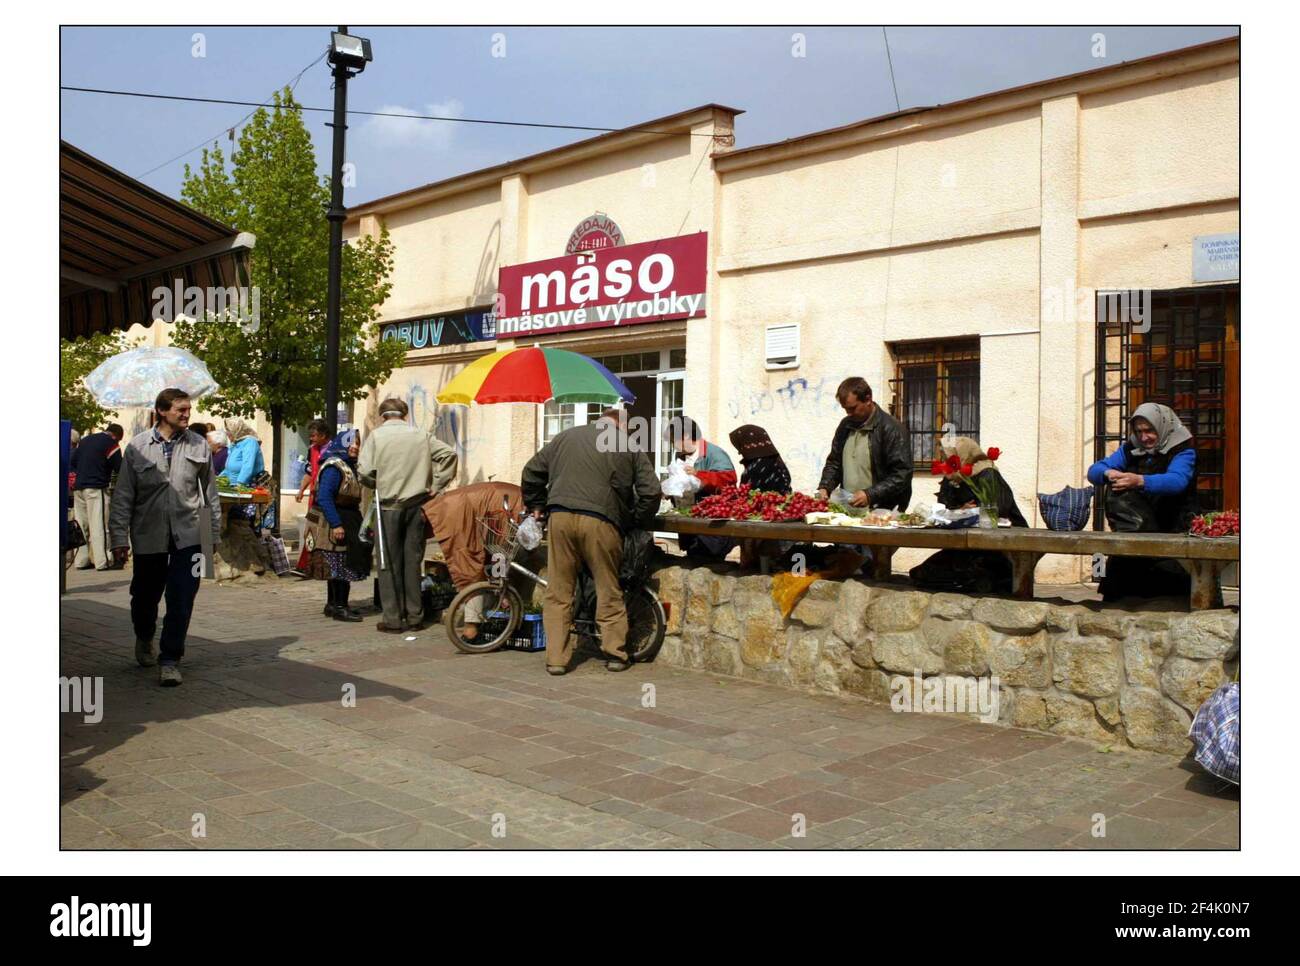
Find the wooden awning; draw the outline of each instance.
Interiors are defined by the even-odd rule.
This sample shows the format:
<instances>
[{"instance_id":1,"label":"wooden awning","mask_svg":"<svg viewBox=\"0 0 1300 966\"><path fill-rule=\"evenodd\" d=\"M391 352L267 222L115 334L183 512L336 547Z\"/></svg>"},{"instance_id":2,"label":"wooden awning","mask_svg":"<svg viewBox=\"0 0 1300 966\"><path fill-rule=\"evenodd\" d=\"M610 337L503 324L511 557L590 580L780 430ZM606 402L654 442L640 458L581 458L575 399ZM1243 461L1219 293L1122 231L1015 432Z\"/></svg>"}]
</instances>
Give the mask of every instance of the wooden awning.
<instances>
[{"instance_id":1,"label":"wooden awning","mask_svg":"<svg viewBox=\"0 0 1300 966\"><path fill-rule=\"evenodd\" d=\"M62 140L60 146L60 337L72 339L153 322L153 291L159 287L242 288L248 286L247 255L256 242L252 234L240 233L147 186Z\"/></svg>"}]
</instances>

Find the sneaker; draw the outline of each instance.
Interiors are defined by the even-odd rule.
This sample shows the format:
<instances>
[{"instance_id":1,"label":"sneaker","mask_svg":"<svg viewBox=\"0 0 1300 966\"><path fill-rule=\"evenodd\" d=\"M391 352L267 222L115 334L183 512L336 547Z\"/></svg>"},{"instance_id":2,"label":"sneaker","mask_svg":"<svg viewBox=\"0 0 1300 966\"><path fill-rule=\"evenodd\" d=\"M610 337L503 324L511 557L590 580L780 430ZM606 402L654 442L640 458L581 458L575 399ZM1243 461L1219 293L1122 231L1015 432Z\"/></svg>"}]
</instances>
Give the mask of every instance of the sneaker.
<instances>
[{"instance_id":1,"label":"sneaker","mask_svg":"<svg viewBox=\"0 0 1300 966\"><path fill-rule=\"evenodd\" d=\"M617 658L608 658L605 663L605 667L607 671L616 672L626 671L632 667L633 662Z\"/></svg>"},{"instance_id":2,"label":"sneaker","mask_svg":"<svg viewBox=\"0 0 1300 966\"><path fill-rule=\"evenodd\" d=\"M159 682L162 687L170 687L179 686L182 682L182 676L177 665L171 664L160 665Z\"/></svg>"},{"instance_id":3,"label":"sneaker","mask_svg":"<svg viewBox=\"0 0 1300 966\"><path fill-rule=\"evenodd\" d=\"M363 621L363 617L357 610L336 605L331 615L335 620L349 622L359 622Z\"/></svg>"},{"instance_id":4,"label":"sneaker","mask_svg":"<svg viewBox=\"0 0 1300 966\"><path fill-rule=\"evenodd\" d=\"M567 673L567 668L562 666L557 666L547 665L546 670L549 675L556 676L561 676Z\"/></svg>"},{"instance_id":5,"label":"sneaker","mask_svg":"<svg viewBox=\"0 0 1300 966\"><path fill-rule=\"evenodd\" d=\"M141 639L137 637L135 643L135 657L138 663L142 667L149 667L155 664L156 658L152 640Z\"/></svg>"}]
</instances>

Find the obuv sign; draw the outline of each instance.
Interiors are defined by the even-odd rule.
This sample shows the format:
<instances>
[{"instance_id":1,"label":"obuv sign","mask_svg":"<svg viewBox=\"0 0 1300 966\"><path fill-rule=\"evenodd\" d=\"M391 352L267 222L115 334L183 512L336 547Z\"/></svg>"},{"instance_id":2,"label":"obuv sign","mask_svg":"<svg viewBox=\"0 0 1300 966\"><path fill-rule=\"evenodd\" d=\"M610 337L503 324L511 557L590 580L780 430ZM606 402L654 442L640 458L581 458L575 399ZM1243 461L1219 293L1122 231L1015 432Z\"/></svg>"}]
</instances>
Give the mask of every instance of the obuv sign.
<instances>
[{"instance_id":1,"label":"obuv sign","mask_svg":"<svg viewBox=\"0 0 1300 966\"><path fill-rule=\"evenodd\" d=\"M461 344L492 339L495 319L490 310L479 309L440 316L388 323L381 326L381 340L401 339L412 349Z\"/></svg>"},{"instance_id":2,"label":"obuv sign","mask_svg":"<svg viewBox=\"0 0 1300 966\"><path fill-rule=\"evenodd\" d=\"M679 237L579 253L500 269L496 338L514 338L523 335L630 325L704 315L707 272L707 233L703 232Z\"/></svg>"}]
</instances>

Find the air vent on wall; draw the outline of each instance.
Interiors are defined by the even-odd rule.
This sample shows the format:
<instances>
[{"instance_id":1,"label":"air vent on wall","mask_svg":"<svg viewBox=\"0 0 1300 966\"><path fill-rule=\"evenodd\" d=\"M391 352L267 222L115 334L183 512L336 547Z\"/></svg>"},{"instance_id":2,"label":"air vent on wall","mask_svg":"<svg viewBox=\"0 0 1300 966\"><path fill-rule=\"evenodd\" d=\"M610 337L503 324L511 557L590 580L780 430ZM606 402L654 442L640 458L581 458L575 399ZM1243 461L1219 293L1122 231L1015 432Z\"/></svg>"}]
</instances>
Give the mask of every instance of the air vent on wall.
<instances>
[{"instance_id":1,"label":"air vent on wall","mask_svg":"<svg viewBox=\"0 0 1300 966\"><path fill-rule=\"evenodd\" d=\"M796 368L799 364L800 336L798 322L766 326L765 351L765 362L767 370Z\"/></svg>"}]
</instances>

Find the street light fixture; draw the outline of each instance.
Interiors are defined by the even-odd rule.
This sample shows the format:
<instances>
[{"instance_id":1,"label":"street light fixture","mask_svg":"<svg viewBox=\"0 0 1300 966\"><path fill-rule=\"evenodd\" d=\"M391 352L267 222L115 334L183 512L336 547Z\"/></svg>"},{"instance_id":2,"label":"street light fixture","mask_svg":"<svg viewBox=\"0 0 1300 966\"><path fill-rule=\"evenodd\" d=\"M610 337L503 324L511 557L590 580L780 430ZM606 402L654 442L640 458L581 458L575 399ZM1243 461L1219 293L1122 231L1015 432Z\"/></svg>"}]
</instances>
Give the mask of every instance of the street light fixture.
<instances>
[{"instance_id":1,"label":"street light fixture","mask_svg":"<svg viewBox=\"0 0 1300 966\"><path fill-rule=\"evenodd\" d=\"M371 43L368 39L353 36L341 31L331 33L331 46L328 58L330 64L336 67L342 66L354 69L354 73L360 73L372 59Z\"/></svg>"},{"instance_id":2,"label":"street light fixture","mask_svg":"<svg viewBox=\"0 0 1300 966\"><path fill-rule=\"evenodd\" d=\"M340 333L342 231L346 213L343 203L342 173L345 149L347 81L361 72L372 59L370 40L349 35L345 26L340 26L332 35L328 58L335 82L330 206L327 213L330 228L327 299L327 333L324 417L333 434L337 431Z\"/></svg>"}]
</instances>

